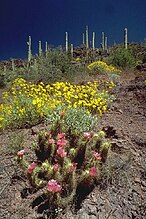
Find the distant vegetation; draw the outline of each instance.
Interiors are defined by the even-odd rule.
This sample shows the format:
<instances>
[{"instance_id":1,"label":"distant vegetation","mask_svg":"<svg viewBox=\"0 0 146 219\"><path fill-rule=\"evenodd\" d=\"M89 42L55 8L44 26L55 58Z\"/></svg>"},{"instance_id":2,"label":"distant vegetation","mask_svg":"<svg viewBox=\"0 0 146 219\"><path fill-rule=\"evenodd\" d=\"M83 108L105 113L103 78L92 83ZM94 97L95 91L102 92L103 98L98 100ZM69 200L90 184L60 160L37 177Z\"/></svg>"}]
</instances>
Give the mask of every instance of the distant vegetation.
<instances>
[{"instance_id":1,"label":"distant vegetation","mask_svg":"<svg viewBox=\"0 0 146 219\"><path fill-rule=\"evenodd\" d=\"M4 87L16 78L21 77L29 81L32 81L37 83L41 81L45 83L53 83L56 81L67 81L72 82L77 81L88 80L89 76L91 73L87 67L90 63L97 61L103 61L110 65L114 65L122 70L130 69L131 68L135 68L138 63L145 62L146 58L146 47L138 44L130 44L127 49L123 48L121 45L117 45L108 49L107 51L102 51L102 49L95 49L94 51L91 49L86 50L86 48L82 47L74 48L73 54L69 53L58 48L48 50L46 55L45 51L42 55L32 56L31 61L29 62L25 60L13 60L2 62L0 64L0 87ZM96 74L100 72L91 72Z\"/></svg>"}]
</instances>

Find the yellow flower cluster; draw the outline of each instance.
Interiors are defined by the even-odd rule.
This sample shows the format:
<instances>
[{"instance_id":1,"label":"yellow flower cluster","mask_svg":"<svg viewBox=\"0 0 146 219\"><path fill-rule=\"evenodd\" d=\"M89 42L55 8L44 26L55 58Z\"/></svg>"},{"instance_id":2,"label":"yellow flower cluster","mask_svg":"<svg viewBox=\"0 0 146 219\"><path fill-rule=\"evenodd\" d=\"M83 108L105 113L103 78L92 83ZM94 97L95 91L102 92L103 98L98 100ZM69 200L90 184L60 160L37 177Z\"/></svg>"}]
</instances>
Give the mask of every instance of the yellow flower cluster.
<instances>
[{"instance_id":1,"label":"yellow flower cluster","mask_svg":"<svg viewBox=\"0 0 146 219\"><path fill-rule=\"evenodd\" d=\"M7 125L13 122L9 120L25 122L23 121L28 120L43 119L48 114L50 109L54 109L60 105L64 107L64 109L73 107L76 108L81 107L86 108L89 112L93 113L97 113L100 115L107 110L108 103L112 102L108 89L110 89L115 86L113 82L106 82L106 89L99 90L99 82L97 81L92 82L88 82L84 85L78 85L72 84L68 82L57 82L53 84L44 85L42 82L38 84L28 83L23 79L19 78L14 81L11 90L3 93L3 98L4 104L0 104L0 123L7 119Z\"/></svg>"},{"instance_id":2,"label":"yellow flower cluster","mask_svg":"<svg viewBox=\"0 0 146 219\"><path fill-rule=\"evenodd\" d=\"M92 63L87 66L88 69L92 71L97 71L98 74L98 72L101 73L111 73L109 72L114 73L121 73L121 71L115 67L111 65L109 65L106 63L102 61L96 61Z\"/></svg>"}]
</instances>

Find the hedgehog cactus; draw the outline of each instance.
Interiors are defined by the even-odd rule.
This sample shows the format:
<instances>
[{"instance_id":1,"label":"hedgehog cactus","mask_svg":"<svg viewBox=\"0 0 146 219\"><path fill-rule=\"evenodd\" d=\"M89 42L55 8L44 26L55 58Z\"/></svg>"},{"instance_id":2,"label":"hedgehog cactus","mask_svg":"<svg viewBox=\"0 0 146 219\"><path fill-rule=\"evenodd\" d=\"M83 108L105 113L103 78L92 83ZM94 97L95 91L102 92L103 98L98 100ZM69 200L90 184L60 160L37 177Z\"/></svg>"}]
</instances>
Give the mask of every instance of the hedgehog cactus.
<instances>
[{"instance_id":1,"label":"hedgehog cactus","mask_svg":"<svg viewBox=\"0 0 146 219\"><path fill-rule=\"evenodd\" d=\"M67 133L61 132L62 130L60 128L60 132L48 131L50 132L42 131L38 134L38 141L32 147L35 152L37 159L29 164L26 160L24 150L19 151L17 155L17 160L18 162L25 172L31 185L37 188L46 188L46 193L49 200L53 205L61 207L65 207L72 202L76 194L78 186L83 185L90 185L94 183L98 178L100 174L102 163L106 161L110 147L110 143L106 141L105 137L105 133L101 131L97 133L91 132L85 132L80 136L74 136L74 142L71 142L72 138Z\"/></svg>"}]
</instances>

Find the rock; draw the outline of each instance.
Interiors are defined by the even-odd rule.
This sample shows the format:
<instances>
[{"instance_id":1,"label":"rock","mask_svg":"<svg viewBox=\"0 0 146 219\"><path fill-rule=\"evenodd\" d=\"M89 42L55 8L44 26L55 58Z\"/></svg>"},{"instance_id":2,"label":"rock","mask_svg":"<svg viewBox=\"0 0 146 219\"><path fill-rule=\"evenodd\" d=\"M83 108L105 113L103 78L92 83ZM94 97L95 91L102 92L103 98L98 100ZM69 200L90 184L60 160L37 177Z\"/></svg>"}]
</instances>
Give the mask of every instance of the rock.
<instances>
[{"instance_id":1,"label":"rock","mask_svg":"<svg viewBox=\"0 0 146 219\"><path fill-rule=\"evenodd\" d=\"M140 177L135 177L134 182L139 183L141 183Z\"/></svg>"},{"instance_id":2,"label":"rock","mask_svg":"<svg viewBox=\"0 0 146 219\"><path fill-rule=\"evenodd\" d=\"M142 186L146 187L146 181L142 180L144 181L141 181Z\"/></svg>"},{"instance_id":3,"label":"rock","mask_svg":"<svg viewBox=\"0 0 146 219\"><path fill-rule=\"evenodd\" d=\"M31 128L32 135L35 135L39 133L39 129L38 128L34 126L34 127Z\"/></svg>"}]
</instances>

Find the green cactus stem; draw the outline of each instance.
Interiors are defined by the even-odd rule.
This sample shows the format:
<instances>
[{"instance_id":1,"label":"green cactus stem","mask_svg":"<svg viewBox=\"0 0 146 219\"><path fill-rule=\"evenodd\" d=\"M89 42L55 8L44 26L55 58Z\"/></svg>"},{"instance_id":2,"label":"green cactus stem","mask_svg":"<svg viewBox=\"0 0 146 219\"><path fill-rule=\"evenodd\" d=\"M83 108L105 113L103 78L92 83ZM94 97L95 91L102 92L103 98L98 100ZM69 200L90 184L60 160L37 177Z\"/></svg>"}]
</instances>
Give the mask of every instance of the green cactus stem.
<instances>
[{"instance_id":1,"label":"green cactus stem","mask_svg":"<svg viewBox=\"0 0 146 219\"><path fill-rule=\"evenodd\" d=\"M89 37L88 30L88 26L86 26L86 49L90 48L89 47Z\"/></svg>"},{"instance_id":2,"label":"green cactus stem","mask_svg":"<svg viewBox=\"0 0 146 219\"><path fill-rule=\"evenodd\" d=\"M100 148L100 153L102 158L102 162L106 162L110 148L111 148L111 144L108 142L104 142Z\"/></svg>"},{"instance_id":3,"label":"green cactus stem","mask_svg":"<svg viewBox=\"0 0 146 219\"><path fill-rule=\"evenodd\" d=\"M126 27L124 30L124 48L127 49L128 48L127 44L128 46L128 32Z\"/></svg>"},{"instance_id":4,"label":"green cactus stem","mask_svg":"<svg viewBox=\"0 0 146 219\"><path fill-rule=\"evenodd\" d=\"M94 52L95 49L95 32L93 32L92 35L92 48Z\"/></svg>"},{"instance_id":5,"label":"green cactus stem","mask_svg":"<svg viewBox=\"0 0 146 219\"><path fill-rule=\"evenodd\" d=\"M27 43L28 47L28 63L30 63L32 57L31 48L31 37L30 35Z\"/></svg>"},{"instance_id":6,"label":"green cactus stem","mask_svg":"<svg viewBox=\"0 0 146 219\"><path fill-rule=\"evenodd\" d=\"M8 71L7 70L7 66L5 64L4 66L4 72Z\"/></svg>"},{"instance_id":7,"label":"green cactus stem","mask_svg":"<svg viewBox=\"0 0 146 219\"><path fill-rule=\"evenodd\" d=\"M71 44L71 57L73 57L73 44Z\"/></svg>"},{"instance_id":8,"label":"green cactus stem","mask_svg":"<svg viewBox=\"0 0 146 219\"><path fill-rule=\"evenodd\" d=\"M65 33L66 39L66 53L68 53L68 43L69 45L68 38L68 32Z\"/></svg>"},{"instance_id":9,"label":"green cactus stem","mask_svg":"<svg viewBox=\"0 0 146 219\"><path fill-rule=\"evenodd\" d=\"M105 51L109 50L108 49L108 39L109 38L105 37Z\"/></svg>"},{"instance_id":10,"label":"green cactus stem","mask_svg":"<svg viewBox=\"0 0 146 219\"><path fill-rule=\"evenodd\" d=\"M105 49L105 35L103 31L102 34L102 40L101 45L103 52Z\"/></svg>"},{"instance_id":11,"label":"green cactus stem","mask_svg":"<svg viewBox=\"0 0 146 219\"><path fill-rule=\"evenodd\" d=\"M82 37L82 43L84 47L85 44L85 34L83 32Z\"/></svg>"},{"instance_id":12,"label":"green cactus stem","mask_svg":"<svg viewBox=\"0 0 146 219\"><path fill-rule=\"evenodd\" d=\"M40 40L39 42L39 56L43 55L42 54L42 44Z\"/></svg>"},{"instance_id":13,"label":"green cactus stem","mask_svg":"<svg viewBox=\"0 0 146 219\"><path fill-rule=\"evenodd\" d=\"M15 64L14 59L11 59L12 69L13 73L15 70Z\"/></svg>"},{"instance_id":14,"label":"green cactus stem","mask_svg":"<svg viewBox=\"0 0 146 219\"><path fill-rule=\"evenodd\" d=\"M47 58L48 52L48 42L46 40L45 45L45 55Z\"/></svg>"}]
</instances>

